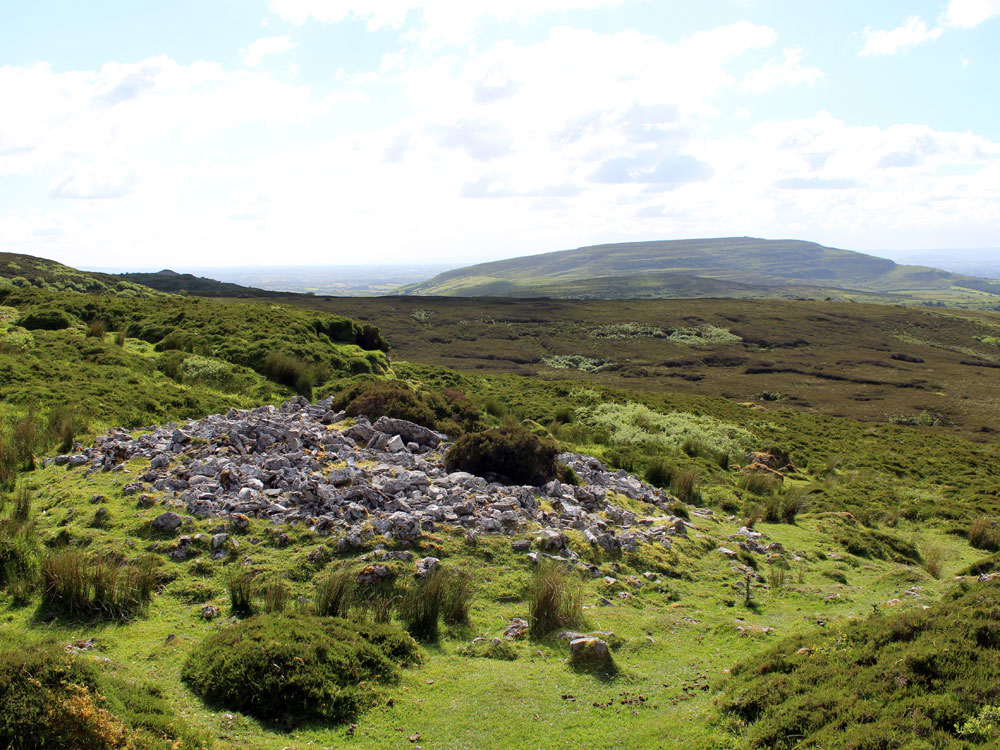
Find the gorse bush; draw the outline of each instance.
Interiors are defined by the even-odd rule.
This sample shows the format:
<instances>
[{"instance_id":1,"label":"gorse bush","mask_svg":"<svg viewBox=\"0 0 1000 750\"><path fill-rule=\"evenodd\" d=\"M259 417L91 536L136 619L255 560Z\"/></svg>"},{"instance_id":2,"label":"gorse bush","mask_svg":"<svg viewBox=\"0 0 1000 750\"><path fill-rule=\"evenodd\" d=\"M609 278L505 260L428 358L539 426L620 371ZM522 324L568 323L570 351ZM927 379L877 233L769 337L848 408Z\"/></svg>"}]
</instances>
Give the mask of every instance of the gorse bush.
<instances>
[{"instance_id":1,"label":"gorse bush","mask_svg":"<svg viewBox=\"0 0 1000 750\"><path fill-rule=\"evenodd\" d=\"M554 442L546 438L540 438L520 425L505 425L484 432L467 434L458 438L445 456L445 466L449 472L464 471L480 476L495 476L511 484L541 484L555 477L556 473L555 457L558 451Z\"/></svg>"},{"instance_id":2,"label":"gorse bush","mask_svg":"<svg viewBox=\"0 0 1000 750\"><path fill-rule=\"evenodd\" d=\"M122 721L106 709L98 691L98 678L91 668L64 652L58 643L28 644L20 642L14 647L5 643L0 651L0 745L11 748L93 748L97 750L132 747L132 735Z\"/></svg>"},{"instance_id":3,"label":"gorse bush","mask_svg":"<svg viewBox=\"0 0 1000 750\"><path fill-rule=\"evenodd\" d=\"M600 372L610 364L610 360L586 357L581 355L553 355L553 356L541 359L542 363L554 369L576 369L584 372L595 373Z\"/></svg>"},{"instance_id":4,"label":"gorse bush","mask_svg":"<svg viewBox=\"0 0 1000 750\"><path fill-rule=\"evenodd\" d=\"M529 632L532 638L538 639L560 630L582 625L582 587L579 579L560 565L551 561L543 561L538 565L529 584L528 595L529 610L528 614Z\"/></svg>"},{"instance_id":5,"label":"gorse bush","mask_svg":"<svg viewBox=\"0 0 1000 750\"><path fill-rule=\"evenodd\" d=\"M410 638L392 626L353 623L342 619L296 614L260 615L224 629L206 638L199 648L193 650L182 668L182 678L194 692L213 705L244 712L263 720L282 722L289 725L312 720L336 723L349 720L372 703L377 685L397 681L400 665L417 661L416 646Z\"/></svg>"},{"instance_id":6,"label":"gorse bush","mask_svg":"<svg viewBox=\"0 0 1000 750\"><path fill-rule=\"evenodd\" d=\"M72 618L102 617L121 620L127 620L143 612L151 600L155 584L155 572L152 558L146 557L128 563L113 556L92 556L75 549L65 549L47 554L41 563L42 604L49 614Z\"/></svg>"}]
</instances>

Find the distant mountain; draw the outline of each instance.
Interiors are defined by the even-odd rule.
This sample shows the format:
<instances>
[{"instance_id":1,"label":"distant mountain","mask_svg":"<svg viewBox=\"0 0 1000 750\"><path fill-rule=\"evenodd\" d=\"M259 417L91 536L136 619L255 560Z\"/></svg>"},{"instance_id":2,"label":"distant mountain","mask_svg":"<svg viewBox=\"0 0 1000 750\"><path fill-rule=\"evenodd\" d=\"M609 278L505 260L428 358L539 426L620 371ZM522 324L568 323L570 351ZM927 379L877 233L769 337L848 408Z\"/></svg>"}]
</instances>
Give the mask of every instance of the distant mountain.
<instances>
[{"instance_id":1,"label":"distant mountain","mask_svg":"<svg viewBox=\"0 0 1000 750\"><path fill-rule=\"evenodd\" d=\"M943 248L931 250L895 251L884 253L900 262L931 266L962 274L966 274L993 279L1000 279L1000 248Z\"/></svg>"},{"instance_id":2,"label":"distant mountain","mask_svg":"<svg viewBox=\"0 0 1000 750\"><path fill-rule=\"evenodd\" d=\"M485 263L449 271L424 282L405 286L399 293L410 295L599 297L774 296L846 290L875 294L959 288L1000 295L1000 283L926 267L901 265L887 259L798 240L771 240L741 237L608 244Z\"/></svg>"},{"instance_id":3,"label":"distant mountain","mask_svg":"<svg viewBox=\"0 0 1000 750\"><path fill-rule=\"evenodd\" d=\"M121 296L151 296L157 293L150 288L120 277L104 273L81 271L54 261L29 255L0 252L0 286L18 286L28 288L38 288L53 291L66 291L93 294L109 294Z\"/></svg>"},{"instance_id":4,"label":"distant mountain","mask_svg":"<svg viewBox=\"0 0 1000 750\"><path fill-rule=\"evenodd\" d=\"M297 296L292 293L265 290L216 280L191 274L180 274L168 269L153 273L119 273L118 278L163 292L188 294L193 296L212 297L263 298Z\"/></svg>"}]
</instances>

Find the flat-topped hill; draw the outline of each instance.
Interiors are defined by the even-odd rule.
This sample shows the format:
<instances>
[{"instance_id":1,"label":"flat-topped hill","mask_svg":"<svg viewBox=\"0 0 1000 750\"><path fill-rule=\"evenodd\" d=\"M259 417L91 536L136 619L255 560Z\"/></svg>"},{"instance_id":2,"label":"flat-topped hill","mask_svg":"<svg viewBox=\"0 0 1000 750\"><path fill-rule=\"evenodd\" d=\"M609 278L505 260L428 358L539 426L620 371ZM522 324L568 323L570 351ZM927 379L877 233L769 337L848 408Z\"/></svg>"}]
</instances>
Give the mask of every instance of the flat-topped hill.
<instances>
[{"instance_id":1,"label":"flat-topped hill","mask_svg":"<svg viewBox=\"0 0 1000 750\"><path fill-rule=\"evenodd\" d=\"M406 287L401 292L411 295L599 297L657 296L662 297L703 296L770 296L807 291L850 290L879 293L959 287L1000 295L1000 284L926 267L900 265L888 259L799 240L772 240L744 237L605 244L485 263L448 271L424 282Z\"/></svg>"}]
</instances>

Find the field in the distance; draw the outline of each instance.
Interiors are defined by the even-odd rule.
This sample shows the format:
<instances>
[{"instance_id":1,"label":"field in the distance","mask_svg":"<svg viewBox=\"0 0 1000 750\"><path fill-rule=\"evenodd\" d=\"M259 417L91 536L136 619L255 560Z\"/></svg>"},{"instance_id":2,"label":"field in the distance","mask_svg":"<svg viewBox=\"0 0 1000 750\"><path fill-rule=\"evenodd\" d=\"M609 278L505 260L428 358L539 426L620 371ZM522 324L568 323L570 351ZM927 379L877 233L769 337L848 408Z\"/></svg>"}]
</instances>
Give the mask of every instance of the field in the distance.
<instances>
[{"instance_id":1,"label":"field in the distance","mask_svg":"<svg viewBox=\"0 0 1000 750\"><path fill-rule=\"evenodd\" d=\"M912 420L940 424L985 437L1000 425L1000 337L1000 313L858 304L846 302L714 299L692 300L579 300L401 297L359 299L321 298L288 301L376 323L392 344L393 359L450 367L457 370L514 373L550 379L574 378L650 392L680 392L750 401L769 408L789 408L873 421Z\"/></svg>"}]
</instances>

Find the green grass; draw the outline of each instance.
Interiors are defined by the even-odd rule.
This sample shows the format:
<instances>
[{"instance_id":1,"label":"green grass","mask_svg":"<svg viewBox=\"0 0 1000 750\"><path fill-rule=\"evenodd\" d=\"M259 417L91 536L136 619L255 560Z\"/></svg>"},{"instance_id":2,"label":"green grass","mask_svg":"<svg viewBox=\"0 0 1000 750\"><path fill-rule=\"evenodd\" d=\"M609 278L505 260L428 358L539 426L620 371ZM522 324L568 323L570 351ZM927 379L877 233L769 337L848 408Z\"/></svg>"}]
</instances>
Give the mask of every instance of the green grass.
<instances>
[{"instance_id":1,"label":"green grass","mask_svg":"<svg viewBox=\"0 0 1000 750\"><path fill-rule=\"evenodd\" d=\"M976 363L1000 363L998 348L979 339L999 333L1000 315L995 311L959 311L815 300L700 299L696 310L685 300L525 300L395 297L382 299L300 298L288 302L341 315L374 320L393 346L392 359L476 373L518 374L577 383L581 388L599 385L654 394L666 393L724 397L735 402L751 402L768 410L834 415L885 423L893 416L931 414L942 428L987 441L1000 420L1000 381ZM627 330L671 331L702 326L726 329L742 340L690 346L667 337L626 335ZM576 369L551 370L543 361L559 357L579 357L607 363L595 373ZM432 306L435 312L432 331L413 319L411 312ZM625 334L614 342L589 334L605 328ZM910 362L895 355L924 361Z\"/></svg>"},{"instance_id":2,"label":"green grass","mask_svg":"<svg viewBox=\"0 0 1000 750\"><path fill-rule=\"evenodd\" d=\"M367 351L335 341L327 311L293 310L268 303L156 300L127 311L112 300L20 291L6 299L23 307L58 301L76 321L67 330L27 330L12 324L20 307L0 310L5 433L10 436L36 400L33 426L21 422L18 446L34 428L31 472L16 466L13 492L0 496L0 554L29 572L45 558L155 562L148 599L123 620L91 606L67 617L44 603L42 589L9 586L0 594L0 621L8 652L23 652L44 632L72 664L55 670L36 706L76 703L103 731L130 731L138 748L205 741L221 749L417 745L445 749L522 747L746 747L757 736L753 723L722 711L748 672L729 673L737 665L800 658L788 644L822 644L832 634L878 635L891 617L930 623L914 639L917 657L947 619L968 645L992 606L962 598L936 607L956 576L996 566L969 543L971 536L985 547L1000 511L998 445L968 415L988 422L993 380L959 364L992 317L814 303L707 302L692 321L676 306L533 302L521 309L481 300L422 303L413 309L434 308L430 331L412 318L408 300L391 302L425 336L456 337L451 345L422 339L414 345L390 317L389 328L401 349L426 355L423 364L394 358L393 370L407 384L365 385L335 358ZM188 683L180 679L190 661L216 653L204 645L233 639L262 620L350 618L356 630L376 622L398 631L415 623L400 599L412 579L412 563L390 563L396 583L377 591L357 590L357 571L373 561L336 552L336 539L313 532L305 523L280 528L255 517L241 536L239 553L216 561L195 541L197 557L182 562L169 557L171 543L148 532L170 497L156 492L150 509L123 495L122 487L147 469L145 460L131 460L121 471L89 474L35 461L78 432L84 415L90 432L118 422L140 424L248 406L291 396L291 389L266 377L240 353L252 334L266 343L266 350L333 367L316 396L343 389L343 406L368 393L370 404L402 404L443 423L467 420L475 429L528 418L533 432L549 432L561 447L629 465L694 506L615 499L650 525L677 514L692 522L670 547L648 544L613 557L567 529L570 547L601 575L567 573L557 590L567 592L574 629L601 634L613 646L614 677L575 672L568 663L568 643L550 634L534 640L505 640L511 617L531 619L537 568L511 548L511 536L480 535L475 544L444 524L408 547L415 557L436 556L451 576L434 600L436 638L417 646L420 662L352 691L329 676L312 684L317 690L344 690L346 710L300 722L206 688L206 661ZM615 359L636 368L522 378L509 370L534 367L541 353L606 356L606 344L585 332L623 321L658 327L730 329L742 343L705 343L700 349L652 336L615 340ZM968 702L948 681L923 685L923 704L961 708L944 716L973 732L988 732L997 699ZM747 451L780 449L794 466L780 486L752 488L740 482ZM909 383L938 372L919 389L809 378L799 373L746 374L746 369L787 367L889 381L886 368L862 360L897 363ZM275 679L270 641L233 662L235 689ZM928 714L905 727L897 720L913 706L887 688L878 731L902 732L931 718L930 731L960 736ZM886 414L919 414L925 408L957 425L917 428L887 422ZM768 554L745 552L734 535L751 514ZM277 624L267 631L293 664L318 638L300 639L291 652L282 639L295 630ZM782 728L782 717L814 717L775 694L766 725ZM253 580L249 610L230 608L229 580ZM877 421L854 421L867 414L843 394L882 394ZM789 396L768 411L744 406L745 393L778 392ZM216 519L192 518L184 533L207 540L219 525ZM439 352L468 353L462 371L440 367ZM897 347L927 361L909 364L873 352ZM968 674L999 685L990 656ZM365 301L367 318L381 323L387 301ZM88 321L108 320L108 336L87 338ZM107 517L96 525L89 499L102 494ZM837 684L823 683L823 695L846 701ZM704 381L668 378L663 373L705 374ZM223 616L205 620L203 605L218 606ZM905 675L872 646L877 663ZM826 661L830 675L844 675L843 663ZM65 692L66 675L87 694ZM71 658L66 644L89 643ZM896 333L929 343L904 345ZM129 332L120 348L109 333ZM259 331L240 322L256 317Z\"/></svg>"},{"instance_id":3,"label":"green grass","mask_svg":"<svg viewBox=\"0 0 1000 750\"><path fill-rule=\"evenodd\" d=\"M823 634L801 635L785 640L751 661L743 661L734 668L720 705L724 713L732 716L738 732L745 736L746 746L775 749L800 747L803 738L816 747L965 747L964 738L979 746L992 745L1000 734L983 723L961 730L1000 699L1000 687L994 676L1000 668L1000 627L1000 583L959 585L931 609L878 613L863 621L842 626Z\"/></svg>"}]
</instances>

